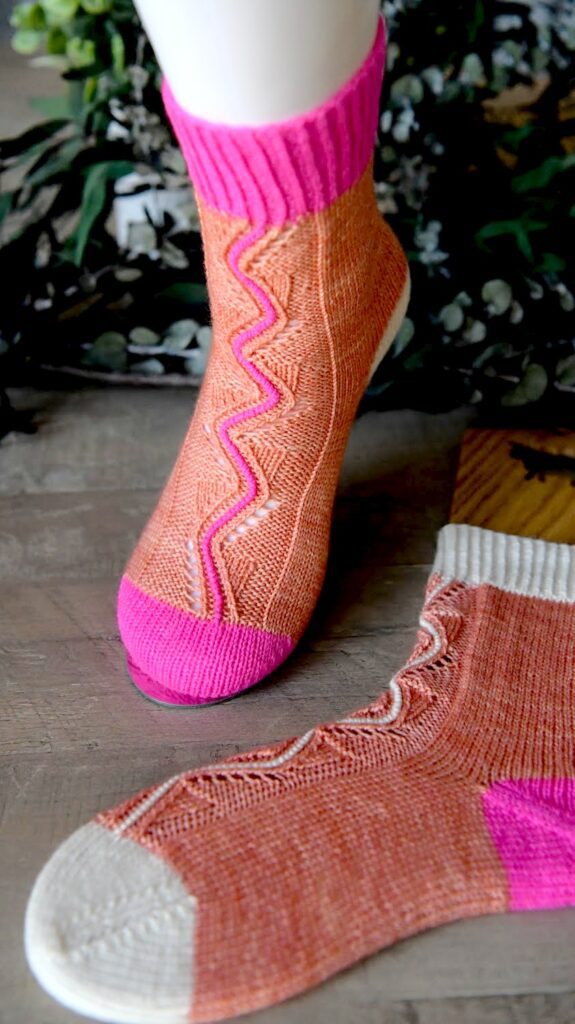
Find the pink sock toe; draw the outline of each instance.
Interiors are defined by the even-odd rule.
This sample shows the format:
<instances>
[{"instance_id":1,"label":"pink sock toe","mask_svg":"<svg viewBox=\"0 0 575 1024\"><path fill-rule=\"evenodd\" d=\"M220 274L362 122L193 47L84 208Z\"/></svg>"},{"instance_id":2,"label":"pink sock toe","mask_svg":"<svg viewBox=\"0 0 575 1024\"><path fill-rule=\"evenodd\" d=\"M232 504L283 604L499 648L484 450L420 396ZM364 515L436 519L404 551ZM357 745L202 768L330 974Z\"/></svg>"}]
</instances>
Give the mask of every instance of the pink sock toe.
<instances>
[{"instance_id":1,"label":"pink sock toe","mask_svg":"<svg viewBox=\"0 0 575 1024\"><path fill-rule=\"evenodd\" d=\"M409 296L409 273L401 244L379 214L370 170L385 50L384 29L381 23L369 54L349 80L326 101L300 117L253 127L207 123L182 109L165 84L166 107L195 184L201 224L213 334L208 366L190 424L173 470L129 562L120 600L120 622L133 677L145 694L166 703L202 703L225 699L256 683L283 661L304 633L321 590L327 561L332 508L347 438L371 372L388 349L402 322Z\"/></svg>"},{"instance_id":2,"label":"pink sock toe","mask_svg":"<svg viewBox=\"0 0 575 1024\"><path fill-rule=\"evenodd\" d=\"M226 699L257 683L287 658L294 646L292 639L247 626L201 620L143 593L125 576L121 583L118 602L118 618L121 636L126 649L131 676L140 690L153 699L176 705L195 705Z\"/></svg>"}]
</instances>

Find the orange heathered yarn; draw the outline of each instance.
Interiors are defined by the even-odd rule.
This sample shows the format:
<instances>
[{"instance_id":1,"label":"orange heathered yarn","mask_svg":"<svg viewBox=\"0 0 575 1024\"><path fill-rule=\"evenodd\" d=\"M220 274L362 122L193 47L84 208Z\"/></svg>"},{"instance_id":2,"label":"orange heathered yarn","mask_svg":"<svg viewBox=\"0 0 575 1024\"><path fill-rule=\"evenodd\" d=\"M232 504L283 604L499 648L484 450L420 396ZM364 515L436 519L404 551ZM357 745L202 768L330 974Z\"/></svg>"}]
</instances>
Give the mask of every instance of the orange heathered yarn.
<instances>
[{"instance_id":1,"label":"orange heathered yarn","mask_svg":"<svg viewBox=\"0 0 575 1024\"><path fill-rule=\"evenodd\" d=\"M409 290L408 269L399 243L378 212L370 173L385 47L384 30L380 22L372 48L357 72L326 102L299 117L264 126L228 126L203 122L178 106L167 85L163 90L166 106L196 188L200 210L214 331L213 348L196 411L171 477L120 584L117 616L131 674L142 693L165 704L191 705L229 698L264 678L288 657L300 638L314 608L324 576L334 494L347 437L370 373L391 344L405 313Z\"/></svg>"},{"instance_id":2,"label":"orange heathered yarn","mask_svg":"<svg viewBox=\"0 0 575 1024\"><path fill-rule=\"evenodd\" d=\"M415 932L460 918L498 912L575 906L575 548L452 524L442 529L413 654L375 703L297 738L178 775L144 791L80 829L55 852L35 884L26 916L26 947L31 968L48 991L66 1005L97 1019L201 1024L256 1010L301 992L361 958Z\"/></svg>"},{"instance_id":3,"label":"orange heathered yarn","mask_svg":"<svg viewBox=\"0 0 575 1024\"><path fill-rule=\"evenodd\" d=\"M327 209L281 228L273 227L244 257L242 269L261 286L274 305L278 322L249 346L246 353L282 394L279 407L233 428L233 439L258 479L258 498L215 539L215 561L225 595L224 620L299 638L317 599L325 570L333 497L350 427L378 348L407 286L407 269L401 246L374 206L370 168L359 183ZM218 441L218 424L234 412L254 405L260 398L258 388L235 358L229 342L245 327L262 316L256 302L231 272L226 253L248 225L203 206L201 212L214 330L213 350L194 417L167 487L128 565L127 575L144 593L204 619L213 615L212 598L204 576L201 580L201 607L194 613L190 607L187 547L190 538L198 547L203 533L241 493L243 483Z\"/></svg>"},{"instance_id":4,"label":"orange heathered yarn","mask_svg":"<svg viewBox=\"0 0 575 1024\"><path fill-rule=\"evenodd\" d=\"M167 862L197 901L191 1022L206 1022L252 1011L302 991L370 953L417 931L462 917L533 907L575 904L575 549L452 525L442 531L439 556L428 589L415 650L388 690L372 705L340 721L318 727L300 739L244 754L208 768L184 773L154 794L153 788L98 819Z\"/></svg>"}]
</instances>

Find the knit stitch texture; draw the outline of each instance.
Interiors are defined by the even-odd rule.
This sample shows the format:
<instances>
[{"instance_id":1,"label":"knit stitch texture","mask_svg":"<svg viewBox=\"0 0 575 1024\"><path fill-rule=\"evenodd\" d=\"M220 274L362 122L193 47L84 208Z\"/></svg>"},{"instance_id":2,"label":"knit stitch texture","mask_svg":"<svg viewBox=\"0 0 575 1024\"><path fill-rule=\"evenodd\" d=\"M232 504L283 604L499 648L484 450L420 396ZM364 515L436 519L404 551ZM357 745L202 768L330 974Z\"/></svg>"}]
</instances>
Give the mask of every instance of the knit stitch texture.
<instances>
[{"instance_id":1,"label":"knit stitch texture","mask_svg":"<svg viewBox=\"0 0 575 1024\"><path fill-rule=\"evenodd\" d=\"M398 241L378 213L374 198L370 159L376 125L384 46L381 24L372 51L354 77L327 103L303 117L260 128L233 128L201 122L178 107L166 85L165 101L197 188L214 331L213 348L197 407L173 473L128 566L120 589L119 623L134 681L146 694L169 704L195 704L226 698L255 683L285 659L300 638L315 606L325 571L333 500L343 454L358 403L373 369L388 348L403 318L409 290L406 261Z\"/></svg>"},{"instance_id":2,"label":"knit stitch texture","mask_svg":"<svg viewBox=\"0 0 575 1024\"><path fill-rule=\"evenodd\" d=\"M56 998L99 1019L147 1024L213 1021L252 1011L299 993L359 959L406 936L465 916L575 905L575 548L507 537L464 526L448 526L442 532L412 656L373 705L293 739L175 777L132 798L80 830L57 851L38 880L28 908L26 937L29 962L40 981Z\"/></svg>"}]
</instances>

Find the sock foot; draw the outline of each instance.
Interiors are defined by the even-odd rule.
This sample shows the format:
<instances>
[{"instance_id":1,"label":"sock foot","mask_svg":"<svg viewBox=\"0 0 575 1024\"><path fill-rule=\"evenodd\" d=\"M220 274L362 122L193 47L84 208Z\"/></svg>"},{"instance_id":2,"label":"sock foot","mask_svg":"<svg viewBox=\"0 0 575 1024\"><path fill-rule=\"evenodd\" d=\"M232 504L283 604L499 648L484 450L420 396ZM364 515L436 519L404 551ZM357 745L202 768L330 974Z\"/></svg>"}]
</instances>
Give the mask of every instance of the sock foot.
<instances>
[{"instance_id":1,"label":"sock foot","mask_svg":"<svg viewBox=\"0 0 575 1024\"><path fill-rule=\"evenodd\" d=\"M575 904L575 548L450 524L441 533L413 653L376 703L293 739L174 777L101 815L54 853L32 893L26 924L27 955L40 984L69 1007L104 1020L164 1024L168 1005L174 1018L202 1024L257 1010L302 992L350 964L407 936L464 917Z\"/></svg>"},{"instance_id":2,"label":"sock foot","mask_svg":"<svg viewBox=\"0 0 575 1024\"><path fill-rule=\"evenodd\" d=\"M182 706L228 698L259 681L285 659L302 636L317 601L325 573L334 496L349 432L372 370L390 346L403 318L409 293L409 274L401 246L377 210L370 169L385 48L381 24L371 53L353 78L329 101L303 117L258 128L236 128L202 122L180 109L166 85L165 101L197 189L213 321L213 346L196 410L171 477L127 567L119 598L119 627L136 683L151 698Z\"/></svg>"},{"instance_id":3,"label":"sock foot","mask_svg":"<svg viewBox=\"0 0 575 1024\"><path fill-rule=\"evenodd\" d=\"M143 593L125 577L120 586L119 619L124 643L129 653L127 659L130 673L136 686L146 696L155 701L172 706L194 706L226 700L258 682L272 671L288 657L294 646L292 639L239 624L219 623L201 620Z\"/></svg>"},{"instance_id":4,"label":"sock foot","mask_svg":"<svg viewBox=\"0 0 575 1024\"><path fill-rule=\"evenodd\" d=\"M192 972L196 903L172 868L134 842L93 822L74 833L61 847L39 875L28 903L25 925L25 946L29 964L38 981L53 998L75 1012L115 1024L185 1024L193 994Z\"/></svg>"}]
</instances>

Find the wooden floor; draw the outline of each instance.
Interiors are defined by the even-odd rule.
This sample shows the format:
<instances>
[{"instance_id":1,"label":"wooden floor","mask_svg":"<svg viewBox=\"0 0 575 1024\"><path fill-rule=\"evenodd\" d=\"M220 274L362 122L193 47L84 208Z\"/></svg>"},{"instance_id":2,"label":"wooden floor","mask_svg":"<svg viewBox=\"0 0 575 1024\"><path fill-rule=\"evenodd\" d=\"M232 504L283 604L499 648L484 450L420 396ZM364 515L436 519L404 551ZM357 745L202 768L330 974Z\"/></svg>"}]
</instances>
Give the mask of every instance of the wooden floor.
<instances>
[{"instance_id":1,"label":"wooden floor","mask_svg":"<svg viewBox=\"0 0 575 1024\"><path fill-rule=\"evenodd\" d=\"M10 436L0 446L0 650L5 720L1 740L3 780L0 1020L3 1024L68 1024L77 1018L52 1003L29 976L23 959L21 937L24 908L34 877L57 843L97 811L174 772L297 733L374 698L409 652L437 531L447 517L458 442L467 418L463 412L434 418L412 413L370 414L356 424L347 456L337 511L329 577L319 611L296 655L270 680L230 703L195 711L161 709L142 699L128 681L113 612L118 576L171 464L190 412L192 394L156 391L85 391L18 396L20 402L40 406L41 431L35 436ZM487 918L456 924L399 944L307 995L248 1019L256 1024L571 1024L575 1021L575 911Z\"/></svg>"}]
</instances>

